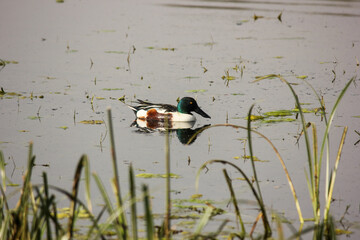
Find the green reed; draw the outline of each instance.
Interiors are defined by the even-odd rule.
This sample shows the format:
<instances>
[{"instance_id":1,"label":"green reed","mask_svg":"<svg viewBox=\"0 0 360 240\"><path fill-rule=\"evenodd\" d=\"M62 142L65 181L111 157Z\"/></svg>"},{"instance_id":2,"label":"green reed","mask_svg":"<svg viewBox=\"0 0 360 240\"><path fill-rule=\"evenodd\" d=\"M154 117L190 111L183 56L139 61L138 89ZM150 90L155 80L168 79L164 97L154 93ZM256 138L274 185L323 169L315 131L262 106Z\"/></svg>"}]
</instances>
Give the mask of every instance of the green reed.
<instances>
[{"instance_id":1,"label":"green reed","mask_svg":"<svg viewBox=\"0 0 360 240\"><path fill-rule=\"evenodd\" d=\"M129 199L121 198L119 175L117 163L111 109L107 109L110 140L111 159L114 172L111 180L113 193L109 194L100 178L94 171L91 176L89 161L86 155L81 156L74 174L73 184L71 192L48 184L47 174L43 173L42 178L43 184L32 184L31 178L36 159L33 153L33 144L29 143L29 148L27 169L23 179L22 187L14 191L20 194L18 202L14 209L9 209L6 184L10 181L6 176L5 161L2 151L0 151L0 193L0 239L70 239L77 238L76 225L81 211L87 214L90 226L85 234L87 239L106 239L109 232L115 234L117 239L138 239L141 232L138 228L138 215L136 206L139 201L143 202L144 208L145 237L148 239L165 238L169 239L173 237L171 230L170 165L170 148L169 135L167 131L165 142L166 196L164 223L156 236L148 186L143 185L141 189L142 195L137 199L135 179L132 165L129 166ZM308 164L308 170L306 174L313 210L314 225L304 229L300 225L300 230L290 238L297 238L308 232L314 232L314 239L329 238L335 238L335 227L333 218L329 214L336 175L348 127L344 128L334 166L330 167L329 142L329 131L337 108L341 100L351 83L355 81L355 77L350 80L341 92L328 118L326 116L324 104L311 85L306 82L314 91L319 101L321 108L321 113L325 120L325 133L319 146L317 130L314 123L307 124L297 95L289 83L281 75L269 75L260 79L278 78L290 88L298 107L307 154ZM215 127L229 127L246 130L248 135L248 141L254 184L243 170L232 162L216 159L205 162L199 170L196 176L196 184L198 189L200 173L208 164L221 164L231 167L244 177L257 203L260 213L257 219L262 219L264 231L262 238L268 238L273 235L257 175L254 158L254 146L252 142L252 134L258 135L270 145L282 165L290 187L298 214L300 223L303 223L302 211L290 176L281 155L275 146L266 136L251 128L251 120L252 105L248 114L248 126L244 127L230 124L219 124L206 127L197 133ZM221 233L228 220L223 221L216 232L204 235L204 228L211 219L215 209L213 205L208 205L189 238L196 239L214 239ZM229 175L224 168L223 172L230 194L231 201L234 206L236 218L241 227L241 232L229 232L229 237L244 239L252 236L255 225L251 231L247 232ZM92 208L90 185L91 177L92 177L102 198L103 208L95 217ZM57 203L54 192L61 194L69 200L70 210L67 220L67 225L58 215ZM321 218L320 203L320 178L322 167L322 159L326 152L326 172L324 214ZM85 203L78 197L82 174L84 174L85 190ZM279 240L284 238L280 218L276 218L276 224ZM125 214L129 209L131 220L129 225ZM311 141L308 132L308 125L312 130L312 137ZM111 200L111 195L115 196L116 204L114 205ZM105 212L109 213L107 217L103 217Z\"/></svg>"},{"instance_id":2,"label":"green reed","mask_svg":"<svg viewBox=\"0 0 360 240\"><path fill-rule=\"evenodd\" d=\"M337 108L342 98L349 87L355 80L356 77L351 78L340 93L333 107L328 120L326 116L325 107L323 101L310 84L306 82L312 89L315 93L321 106L320 109L322 116L325 120L325 131L320 151L318 149L318 136L315 123L307 124L301 106L299 99L295 91L289 82L288 82L280 75L271 74L257 79L257 81L268 79L278 78L288 86L295 100L296 105L299 110L300 119L302 126L302 133L305 139L305 143L308 162L308 172L305 177L307 181L313 209L313 218L315 225L309 229L314 232L314 238L319 239L325 235L331 237L335 237L333 220L329 215L330 206L338 167L347 131L347 127L344 128L334 166L330 172L329 136L329 132ZM217 127L232 127L236 129L242 129L247 130L248 135L249 149L254 177L257 191L252 185L245 173L238 167L228 161L222 160L211 160L204 163L200 168L197 174L196 187L198 190L200 171L210 164L215 163L220 163L234 167L245 179L253 194L257 201L263 215L264 228L264 238L271 236L271 229L266 216L265 206L262 198L258 179L257 178L253 156L253 150L251 133L255 133L265 140L270 144L281 163L288 181L289 186L292 193L299 218L301 224L298 236L307 231L301 229L304 221L303 216L295 189L285 163L280 154L272 142L262 134L255 130L251 129L251 117L252 105L248 115L248 127L229 124L218 124L206 127L198 131L188 142L191 142L196 135L210 128ZM325 145L326 147L326 157L325 198L324 215L322 220L320 212L320 178L322 166L322 162ZM308 126L312 126L312 146L307 130ZM232 186L228 184L232 199L234 196ZM239 236L244 236L244 228ZM236 214L239 218L240 214L236 211ZM238 208L234 202L235 209ZM225 179L228 180L225 174Z\"/></svg>"}]
</instances>

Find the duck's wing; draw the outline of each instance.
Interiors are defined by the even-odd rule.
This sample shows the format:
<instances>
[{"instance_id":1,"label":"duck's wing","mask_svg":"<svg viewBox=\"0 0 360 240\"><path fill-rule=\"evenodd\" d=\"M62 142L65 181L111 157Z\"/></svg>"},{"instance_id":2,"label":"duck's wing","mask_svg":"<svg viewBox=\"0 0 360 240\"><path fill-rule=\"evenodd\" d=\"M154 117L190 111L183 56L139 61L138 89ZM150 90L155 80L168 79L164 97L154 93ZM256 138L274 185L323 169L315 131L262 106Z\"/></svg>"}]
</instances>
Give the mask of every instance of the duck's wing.
<instances>
[{"instance_id":1,"label":"duck's wing","mask_svg":"<svg viewBox=\"0 0 360 240\"><path fill-rule=\"evenodd\" d=\"M132 108L134 108L138 110L142 109L145 110L151 109L153 108L157 109L161 109L165 111L166 112L173 112L177 111L177 107L173 105L169 104L165 104L153 103L145 101L138 99L137 100L139 105Z\"/></svg>"}]
</instances>

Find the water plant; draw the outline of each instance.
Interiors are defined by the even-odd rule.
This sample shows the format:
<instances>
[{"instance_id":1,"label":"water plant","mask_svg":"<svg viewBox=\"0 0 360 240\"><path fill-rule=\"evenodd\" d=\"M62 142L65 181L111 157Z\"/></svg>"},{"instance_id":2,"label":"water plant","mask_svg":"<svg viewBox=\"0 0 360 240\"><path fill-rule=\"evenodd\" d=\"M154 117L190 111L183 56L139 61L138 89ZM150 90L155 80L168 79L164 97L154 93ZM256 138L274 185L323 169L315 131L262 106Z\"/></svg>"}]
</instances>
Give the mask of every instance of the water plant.
<instances>
[{"instance_id":1,"label":"water plant","mask_svg":"<svg viewBox=\"0 0 360 240\"><path fill-rule=\"evenodd\" d=\"M271 79L278 78L289 87L295 101L300 117L302 128L302 134L304 134L306 150L308 161L308 172L305 173L313 209L313 218L308 219L314 221L315 225L310 227L310 231L314 231L314 237L319 240L324 236L335 236L334 226L332 218L329 213L331 205L331 201L338 167L348 127L344 127L334 165L330 172L329 134L330 128L333 121L336 110L343 96L351 84L355 81L356 77L351 78L340 93L333 107L328 120L326 115L324 102L310 84L304 79L302 79L314 92L319 102L321 115L324 118L325 130L320 150L318 148L318 136L315 123L306 123L303 111L297 94L289 82L280 75L271 74L262 77L258 77L255 82L266 79ZM257 131L251 128L252 114L252 106L248 114L248 123L247 127L229 124L220 124L209 126L200 130L197 134L207 129L215 127L230 127L247 130L248 136L248 143L256 190L244 171L239 167L229 161L221 160L211 160L204 163L198 172L196 184L198 189L200 172L208 165L214 163L219 163L229 165L236 169L242 175L246 181L258 203L264 224L264 238L270 237L272 232L268 222L264 203L261 194L261 192L255 168L251 133L255 133L267 141L273 149L281 163L288 181L290 189L292 193L299 218L300 228L297 237L309 230L302 230L304 220L303 216L295 189L285 163L273 143L266 137ZM325 202L323 210L323 217L321 217L320 204L320 185L322 162L326 146L326 162L325 169L326 173L325 180ZM243 225L240 214L236 205L233 200L236 211L236 215L241 225ZM307 132L309 126L312 126L312 146ZM235 197L231 185L228 184L231 195L231 199ZM243 226L240 235L243 239L245 233ZM229 181L225 170L223 170L227 182Z\"/></svg>"},{"instance_id":2,"label":"water plant","mask_svg":"<svg viewBox=\"0 0 360 240\"><path fill-rule=\"evenodd\" d=\"M163 238L170 239L174 237L174 232L171 227L172 209L170 193L171 189L170 152L169 134L165 134L165 164L166 172L165 176L166 186L165 193L166 200L162 226L154 227L154 215L152 211L148 185L142 185L141 189L142 193L140 197L136 196L135 177L132 165L129 166L129 196L124 199L121 193L114 138L111 109L107 109L110 144L111 160L114 173L111 182L116 204L114 205L100 177L94 172L92 176L103 200L103 206L99 213L94 214L91 200L90 183L91 178L89 161L87 155L82 155L76 167L71 192L48 184L47 173L42 173L43 181L40 185L32 183L31 179L36 157L33 154L33 144L29 143L28 163L22 186L15 191L19 196L18 203L14 209L10 209L8 199L11 194L6 195L8 179L5 170L6 163L2 151L0 151L0 171L1 175L0 184L0 239L71 239L75 238L100 239L105 239L114 234L117 239L138 239L142 237L149 239ZM334 118L335 112L343 96L351 84L355 81L355 77L349 80L337 99L329 116L327 118L323 101L312 87L303 79L314 91L320 103L320 109L325 125L325 130L320 149L319 149L317 129L314 123L308 124L305 119L298 96L290 84L281 75L268 75L257 79L257 81L278 78L289 87L293 95L299 112L308 160L308 169L306 175L313 211L313 225L304 229L302 224L304 220L296 192L290 176L281 155L273 143L265 136L251 127L253 105L249 109L246 127L229 124L218 124L201 128L192 138L201 132L214 127L230 127L247 131L247 140L252 169L252 178L237 165L229 161L216 159L205 162L198 171L196 183L198 185L202 169L211 164L221 164L231 167L241 174L250 188L259 209L259 213L250 231L246 229L241 213L238 199L227 170L223 168L223 173L229 190L231 203L234 204L236 220L241 226L240 231L235 230L228 234L228 238L253 238L257 223L262 220L264 233L259 236L265 239L271 237L273 230L270 224L270 218L262 195L255 164L254 148L252 135L256 134L269 143L284 169L299 217L300 229L290 238L297 238L308 232L314 232L314 239L335 238L336 231L333 218L330 214L331 202L338 167L348 127L344 127L334 165L330 167L329 140L329 131ZM213 204L207 203L192 233L186 236L192 239L215 239L222 231L228 220L223 220L215 232L206 234L203 230L218 210ZM325 177L325 201L322 215L320 206L320 196L322 161L326 152ZM57 206L56 193L65 196L69 202L69 209L64 220ZM140 201L144 204L144 211L145 235L138 227L139 217L136 206ZM79 219L85 217L91 225L80 232L76 231L76 224ZM79 187L82 173L84 174L85 190L85 202L79 198ZM284 238L280 216L275 215L276 226L279 239ZM311 126L312 132L312 142L307 130ZM130 224L125 212L130 211Z\"/></svg>"}]
</instances>

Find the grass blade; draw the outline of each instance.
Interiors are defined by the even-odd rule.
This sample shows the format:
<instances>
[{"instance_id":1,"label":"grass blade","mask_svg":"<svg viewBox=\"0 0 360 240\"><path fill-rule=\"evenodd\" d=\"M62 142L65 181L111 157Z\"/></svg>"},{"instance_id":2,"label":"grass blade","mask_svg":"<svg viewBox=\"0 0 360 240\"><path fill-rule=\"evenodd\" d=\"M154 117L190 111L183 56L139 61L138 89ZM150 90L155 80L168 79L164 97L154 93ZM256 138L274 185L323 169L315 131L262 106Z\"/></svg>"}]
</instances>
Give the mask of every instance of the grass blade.
<instances>
[{"instance_id":1,"label":"grass blade","mask_svg":"<svg viewBox=\"0 0 360 240\"><path fill-rule=\"evenodd\" d=\"M298 214L300 223L304 222L300 205L294 186L288 171L284 161L281 156L279 152L273 143L266 136L261 133L257 131L252 129L251 131L256 134L260 136L262 138L267 141L272 148L280 162L283 168L288 181L289 186L291 191L292 192L295 204ZM231 127L235 129L240 129L247 130L247 128L242 126L230 124L216 124L214 125L208 126L203 128L199 130L192 136L188 142L188 143L192 141L197 135L206 130L210 128L217 127ZM198 178L198 174L197 176L197 180L195 182L195 186L197 190L198 188L198 182L199 184Z\"/></svg>"},{"instance_id":2,"label":"grass blade","mask_svg":"<svg viewBox=\"0 0 360 240\"><path fill-rule=\"evenodd\" d=\"M248 141L249 150L250 154L253 173L257 188L257 192L259 196L259 202L263 216L263 219L265 231L264 237L266 238L271 236L272 232L267 216L267 215L264 204L259 183L257 176L253 154L251 131L251 113L254 106L255 105L252 105L249 110L248 117L247 125Z\"/></svg>"},{"instance_id":3,"label":"grass blade","mask_svg":"<svg viewBox=\"0 0 360 240\"><path fill-rule=\"evenodd\" d=\"M192 238L196 239L201 233L201 232L208 222L210 220L212 212L213 212L214 208L213 206L209 205L208 205L205 210L205 212L199 221L198 225L197 225L195 230L194 233L194 237Z\"/></svg>"},{"instance_id":4,"label":"grass blade","mask_svg":"<svg viewBox=\"0 0 360 240\"><path fill-rule=\"evenodd\" d=\"M80 160L77 166L74 177L72 192L72 197L73 197L70 203L70 212L68 226L68 238L71 239L72 239L73 235L73 231L76 215L75 213L76 211L77 198L79 187L80 178L82 169L87 163L86 162L88 161L86 155L83 155L80 159Z\"/></svg>"},{"instance_id":5,"label":"grass blade","mask_svg":"<svg viewBox=\"0 0 360 240\"><path fill-rule=\"evenodd\" d=\"M165 202L166 210L164 222L165 234L165 239L170 239L171 232L170 230L171 222L170 224L171 208L171 199L170 192L171 188L170 183L170 148L169 133L168 124L168 120L166 117L165 122L166 133L165 138L165 158L166 178L166 204Z\"/></svg>"},{"instance_id":6,"label":"grass blade","mask_svg":"<svg viewBox=\"0 0 360 240\"><path fill-rule=\"evenodd\" d=\"M119 177L116 154L114 136L114 132L112 120L112 115L111 108L109 107L107 108L108 120L109 129L110 143L110 148L112 159L114 175L113 182L115 186L115 193L117 202L117 206L118 208L122 208L122 201L120 189ZM122 239L127 239L127 227L125 215L123 211L122 210L123 213L119 216L118 223L120 224L121 238Z\"/></svg>"},{"instance_id":7,"label":"grass blade","mask_svg":"<svg viewBox=\"0 0 360 240\"><path fill-rule=\"evenodd\" d=\"M145 185L143 185L142 190L143 190L144 198L145 219L145 220L147 232L147 240L153 240L154 238L154 227L152 214L150 200L148 189L149 188Z\"/></svg>"},{"instance_id":8,"label":"grass blade","mask_svg":"<svg viewBox=\"0 0 360 240\"><path fill-rule=\"evenodd\" d=\"M327 144L327 156L329 156L329 146L328 139L331 125L335 115L335 113L340 102L345 93L351 84L351 83L355 81L356 77L354 75L347 83L341 92L334 105L330 114L329 119L324 133L319 159L320 163L319 163L321 166L321 162L326 142ZM327 197L329 196L328 190L329 190L330 172L329 174L330 162L329 157L327 157L326 166L326 176L325 199L326 203L328 201Z\"/></svg>"},{"instance_id":9,"label":"grass blade","mask_svg":"<svg viewBox=\"0 0 360 240\"><path fill-rule=\"evenodd\" d=\"M343 147L345 140L346 135L348 128L349 127L345 126L343 132L342 137L340 142L336 160L335 163L335 164L331 177L329 185L329 189L327 198L326 207L325 205L324 219L325 223L328 219L331 201L334 187L336 176L337 171L340 160L341 155Z\"/></svg>"},{"instance_id":10,"label":"grass blade","mask_svg":"<svg viewBox=\"0 0 360 240\"><path fill-rule=\"evenodd\" d=\"M244 171L236 165L231 162L228 161L215 159L216 160L211 160L204 163L199 169L196 175L196 180L195 184L197 189L201 170L205 168L208 165L214 163L218 163L232 166L234 168L242 175L250 188L260 208L261 213L262 211L263 216L262 218L265 230L265 236L271 236L271 230L268 219L267 218L265 207L258 194L251 181L247 176Z\"/></svg>"},{"instance_id":11,"label":"grass blade","mask_svg":"<svg viewBox=\"0 0 360 240\"><path fill-rule=\"evenodd\" d=\"M223 169L223 171L228 187L230 191L231 197L231 199L235 208L235 213L240 225L241 225L241 232L240 234L241 238L244 238L246 233L246 230L241 216L239 208L237 202L236 198L235 193L232 186L231 180L226 170L227 169Z\"/></svg>"},{"instance_id":12,"label":"grass blade","mask_svg":"<svg viewBox=\"0 0 360 240\"><path fill-rule=\"evenodd\" d=\"M3 188L4 191L6 191L6 178L5 163L4 156L2 151L0 151L0 169L1 177L1 181Z\"/></svg>"},{"instance_id":13,"label":"grass blade","mask_svg":"<svg viewBox=\"0 0 360 240\"><path fill-rule=\"evenodd\" d=\"M132 229L132 238L135 240L139 239L138 238L137 231L137 219L136 200L136 191L134 174L132 164L130 164L129 171L129 179L130 197L130 205L131 211Z\"/></svg>"}]
</instances>

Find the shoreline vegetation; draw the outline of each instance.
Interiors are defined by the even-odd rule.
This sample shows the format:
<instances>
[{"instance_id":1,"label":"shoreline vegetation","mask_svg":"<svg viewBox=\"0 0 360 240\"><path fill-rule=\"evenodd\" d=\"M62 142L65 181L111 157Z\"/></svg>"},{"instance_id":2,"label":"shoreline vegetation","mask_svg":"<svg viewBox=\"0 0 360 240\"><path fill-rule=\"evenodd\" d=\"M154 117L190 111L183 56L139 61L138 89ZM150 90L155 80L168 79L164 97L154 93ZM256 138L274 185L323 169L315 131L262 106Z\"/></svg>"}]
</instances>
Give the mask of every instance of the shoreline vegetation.
<instances>
[{"instance_id":1,"label":"shoreline vegetation","mask_svg":"<svg viewBox=\"0 0 360 240\"><path fill-rule=\"evenodd\" d=\"M162 220L163 224L155 227L154 220L155 216L152 211L149 187L144 183L141 187L141 195L137 195L134 172L131 163L128 170L129 184L129 190L121 189L118 170L113 127L111 109L107 108L111 157L114 172L110 180L113 192L107 192L101 179L96 172L90 173L90 167L87 155L82 155L75 170L71 192L48 184L47 172L42 172L43 184L33 184L31 180L32 172L36 158L33 152L33 142L29 143L28 161L27 170L23 177L23 184L18 190L19 196L18 203L14 209L9 209L8 202L7 186L9 182L5 170L6 164L2 150L0 153L1 190L0 203L0 239L140 239L170 239L174 238L199 239L215 239L221 236L230 239L270 239L299 238L306 234L313 233L313 239L335 239L337 234L352 232L342 232L335 227L335 217L330 215L331 202L338 168L348 127L344 127L335 161L330 161L329 144L329 134L336 110L343 96L356 77L351 78L340 93L329 115L326 114L324 102L311 85L305 79L304 81L313 91L319 102L319 111L323 119L325 130L323 136L319 136L315 124L306 121L298 96L290 83L280 75L271 74L256 79L255 81L272 80L278 79L288 86L294 98L302 128L301 141L305 141L307 157L307 168L305 174L313 210L313 217L306 219L303 216L300 203L293 183L280 153L270 139L251 127L252 122L257 121L252 116L253 104L249 109L246 127L229 124L219 124L206 127L197 132L193 137L202 132L214 127L230 127L247 131L247 143L249 150L252 167L252 172L244 172L240 167L229 161L218 159L206 161L198 171L196 178L196 188L198 186L202 172L210 163L233 168L244 178L254 197L259 212L250 228L246 227L242 217L238 199L227 170L224 167L223 171L230 197L230 202L234 207L234 215L240 228L237 230L222 232L229 220L219 223L218 228L209 233L205 228L215 215L222 214L222 211L210 202L203 202L203 207L199 210L200 214L193 227L192 232L186 233L173 229L171 222L176 217L172 213L174 202L171 198L171 173L169 133L165 134L165 165L166 172L164 177L166 184L164 191L166 198ZM298 228L293 227L293 236L284 236L283 219L277 215L271 219L262 195L255 165L255 147L252 142L253 134L257 135L269 143L281 164L287 179L299 220ZM98 214L94 216L89 184L93 177L102 199L101 209ZM57 206L57 195L62 195L70 201L68 212L64 213ZM85 201L79 198L80 183L85 185ZM77 225L78 220L84 218L88 220L89 225L85 227ZM143 214L139 215L137 205L143 205ZM325 195L325 202L321 204L320 192ZM304 227L305 220L312 222L311 226ZM320 182L321 174L325 174L325 183ZM139 221L144 222L144 229L139 227ZM269 223L272 219L275 223L275 227ZM332 167L329 162L335 162ZM110 199L116 199L114 204ZM127 197L123 198L124 191Z\"/></svg>"}]
</instances>

